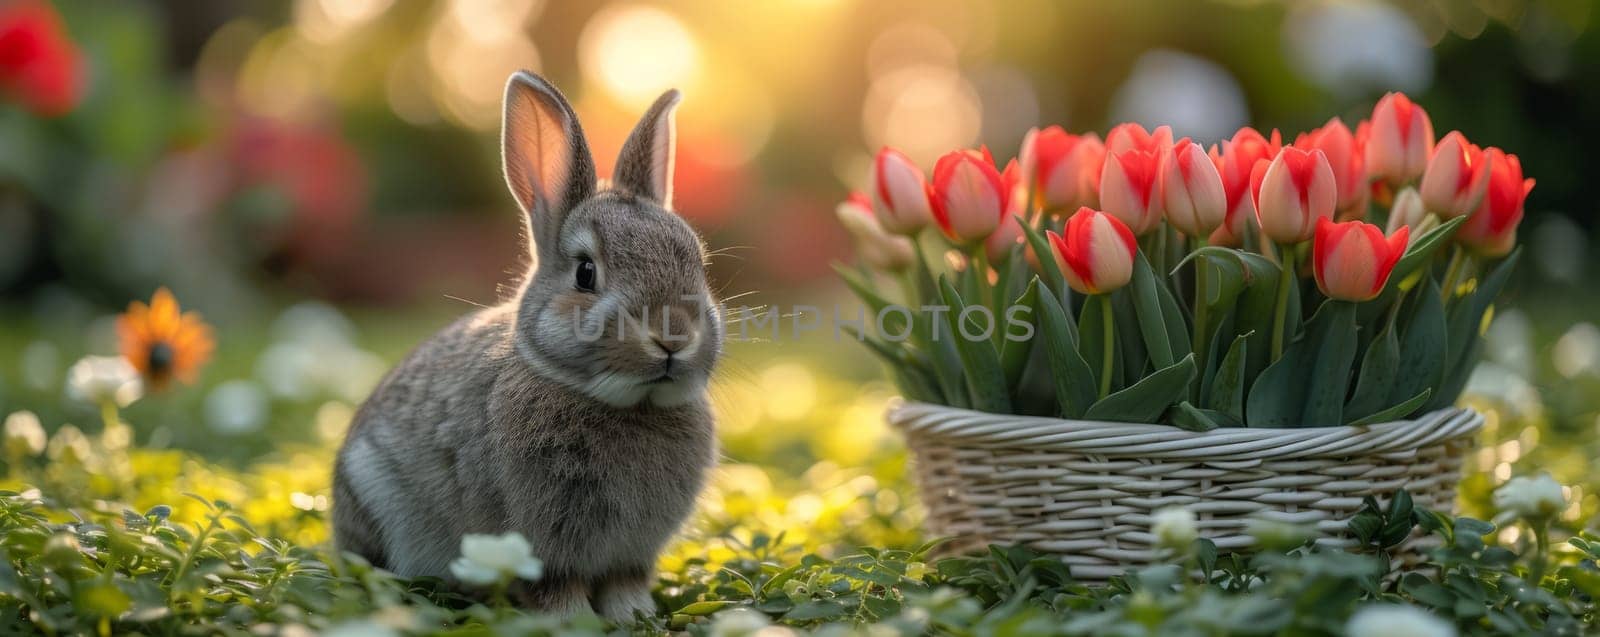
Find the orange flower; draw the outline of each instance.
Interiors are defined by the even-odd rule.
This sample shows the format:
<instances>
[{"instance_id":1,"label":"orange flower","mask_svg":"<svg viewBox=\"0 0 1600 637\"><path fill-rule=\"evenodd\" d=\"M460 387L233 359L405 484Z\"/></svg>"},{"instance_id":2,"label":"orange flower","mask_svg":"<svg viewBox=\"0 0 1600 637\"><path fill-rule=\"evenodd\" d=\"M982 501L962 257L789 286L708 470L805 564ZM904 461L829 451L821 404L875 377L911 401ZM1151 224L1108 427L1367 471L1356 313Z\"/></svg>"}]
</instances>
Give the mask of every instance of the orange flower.
<instances>
[{"instance_id":1,"label":"orange flower","mask_svg":"<svg viewBox=\"0 0 1600 637\"><path fill-rule=\"evenodd\" d=\"M122 354L139 372L150 386L158 389L174 378L186 383L192 383L201 367L209 360L214 346L210 328L196 312L181 313L179 305L170 291L163 287L157 290L148 306L138 301L131 302L125 313L118 317L116 325Z\"/></svg>"}]
</instances>

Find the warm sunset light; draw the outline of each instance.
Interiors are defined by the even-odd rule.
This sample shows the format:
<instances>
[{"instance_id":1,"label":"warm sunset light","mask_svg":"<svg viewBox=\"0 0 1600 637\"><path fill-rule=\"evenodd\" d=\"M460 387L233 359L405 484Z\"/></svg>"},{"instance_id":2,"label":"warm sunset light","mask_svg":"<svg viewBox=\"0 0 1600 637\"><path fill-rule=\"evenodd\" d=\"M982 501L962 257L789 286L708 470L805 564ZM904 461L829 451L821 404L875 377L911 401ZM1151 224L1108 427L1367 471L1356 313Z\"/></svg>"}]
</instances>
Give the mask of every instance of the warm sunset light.
<instances>
[{"instance_id":1,"label":"warm sunset light","mask_svg":"<svg viewBox=\"0 0 1600 637\"><path fill-rule=\"evenodd\" d=\"M689 89L700 64L699 52L692 36L679 20L666 11L645 5L611 5L596 13L584 29L579 44L579 63L586 76L602 85L613 97L631 105L645 103L667 88Z\"/></svg>"},{"instance_id":2,"label":"warm sunset light","mask_svg":"<svg viewBox=\"0 0 1600 637\"><path fill-rule=\"evenodd\" d=\"M1600 5L1591 0L284 0L0 0L0 635L164 635L649 637L1600 636L1600 219L1592 158L1600 136Z\"/></svg>"}]
</instances>

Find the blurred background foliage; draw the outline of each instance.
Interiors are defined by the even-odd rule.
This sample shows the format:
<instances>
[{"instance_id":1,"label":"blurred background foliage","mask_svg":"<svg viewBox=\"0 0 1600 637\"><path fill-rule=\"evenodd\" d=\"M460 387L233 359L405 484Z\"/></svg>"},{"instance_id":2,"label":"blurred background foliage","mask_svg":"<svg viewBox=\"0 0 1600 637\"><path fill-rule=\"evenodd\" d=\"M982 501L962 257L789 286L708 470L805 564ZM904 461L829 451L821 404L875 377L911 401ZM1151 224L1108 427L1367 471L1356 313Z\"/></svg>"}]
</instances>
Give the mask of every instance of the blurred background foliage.
<instances>
[{"instance_id":1,"label":"blurred background foliage","mask_svg":"<svg viewBox=\"0 0 1600 637\"><path fill-rule=\"evenodd\" d=\"M519 218L502 184L496 144L502 82L517 67L545 73L574 100L603 173L644 105L670 85L687 94L679 116L677 206L714 248L713 280L737 304L852 306L827 265L849 253L831 210L847 188L864 186L872 152L888 143L925 165L947 149L984 143L1010 156L1028 127L1044 123L1103 131L1118 120L1167 125L1209 144L1248 124L1294 133L1337 115L1356 122L1385 90L1404 90L1429 110L1438 133L1461 127L1477 141L1518 153L1538 183L1522 234L1532 257L1496 314L1486 361L1473 378L1470 400L1491 414L1464 498L1465 513L1488 517L1487 491L1512 474L1546 469L1574 490L1567 525L1585 526L1600 507L1593 458L1600 454L1600 328L1596 324L1592 148L1600 137L1600 4L1590 0L1219 1L1019 2L776 0L762 3L322 0L175 0L168 2L59 2L54 7L79 55L70 107L51 113L16 99L0 99L0 413L31 409L54 436L49 452L63 487L94 497L183 507L185 490L255 508L247 517L299 542L326 538L327 465L351 413L390 363L451 318L503 297L526 265ZM766 531L811 548L915 544L918 514L899 443L880 418L892 392L862 348L822 330L802 340L734 342L715 388L727 458L694 537L668 560L710 555ZM88 472L63 461L100 429L97 413L65 395L65 368L84 353L115 353L114 314L163 284L215 326L218 352L197 383L150 395L124 412L134 429Z\"/></svg>"}]
</instances>

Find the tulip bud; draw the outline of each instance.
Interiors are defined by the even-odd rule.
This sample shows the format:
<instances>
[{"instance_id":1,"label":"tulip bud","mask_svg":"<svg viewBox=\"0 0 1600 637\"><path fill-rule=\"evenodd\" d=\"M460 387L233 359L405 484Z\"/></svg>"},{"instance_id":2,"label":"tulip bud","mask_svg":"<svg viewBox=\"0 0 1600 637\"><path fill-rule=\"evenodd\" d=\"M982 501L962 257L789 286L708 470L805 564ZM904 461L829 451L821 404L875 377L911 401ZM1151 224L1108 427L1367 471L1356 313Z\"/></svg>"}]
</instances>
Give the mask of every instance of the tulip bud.
<instances>
[{"instance_id":1,"label":"tulip bud","mask_svg":"<svg viewBox=\"0 0 1600 637\"><path fill-rule=\"evenodd\" d=\"M1157 151L1131 150L1109 156L1104 163L1100 186L1100 200L1104 211L1118 218L1137 235L1142 235L1158 226L1162 216L1162 206L1159 195L1160 155Z\"/></svg>"},{"instance_id":2,"label":"tulip bud","mask_svg":"<svg viewBox=\"0 0 1600 637\"><path fill-rule=\"evenodd\" d=\"M1479 206L1457 232L1456 239L1479 255L1489 257L1498 257L1509 253L1515 243L1517 227L1523 217L1525 200L1535 183L1533 179L1524 179L1518 156L1491 147L1485 151L1485 160L1490 172L1486 194Z\"/></svg>"},{"instance_id":3,"label":"tulip bud","mask_svg":"<svg viewBox=\"0 0 1600 637\"><path fill-rule=\"evenodd\" d=\"M985 249L990 262L999 263L1008 258L1013 247L1024 242L1024 233L1017 220L1018 216L1027 217L1026 204L1027 197L1024 171L1020 168L1018 160L1011 160L1002 174L1002 182L1011 194L1008 200L1008 208L1003 215L997 228L985 241Z\"/></svg>"},{"instance_id":4,"label":"tulip bud","mask_svg":"<svg viewBox=\"0 0 1600 637\"><path fill-rule=\"evenodd\" d=\"M1402 228L1412 228L1411 236L1415 238L1430 229L1429 216L1424 206L1420 195L1415 188L1406 187L1395 196L1393 205L1390 211L1386 229L1390 235ZM1437 225L1437 217L1433 217L1432 225Z\"/></svg>"},{"instance_id":5,"label":"tulip bud","mask_svg":"<svg viewBox=\"0 0 1600 637\"><path fill-rule=\"evenodd\" d=\"M885 230L897 234L911 236L915 235L932 221L932 217L924 174L909 158L897 149L885 147L879 151L874 164L875 187L873 191L876 208L881 213L878 220Z\"/></svg>"},{"instance_id":6,"label":"tulip bud","mask_svg":"<svg viewBox=\"0 0 1600 637\"><path fill-rule=\"evenodd\" d=\"M1459 131L1451 131L1438 143L1421 181L1420 192L1425 208L1447 220L1470 213L1480 205L1488 184L1489 167L1480 148L1468 142Z\"/></svg>"},{"instance_id":7,"label":"tulip bud","mask_svg":"<svg viewBox=\"0 0 1600 637\"><path fill-rule=\"evenodd\" d=\"M1073 290L1089 295L1108 293L1125 286L1131 279L1134 259L1138 249L1135 237L1129 228L1114 216L1084 206L1070 218L1061 235L1049 230L1047 237L1052 247L1057 264Z\"/></svg>"},{"instance_id":8,"label":"tulip bud","mask_svg":"<svg viewBox=\"0 0 1600 637\"><path fill-rule=\"evenodd\" d=\"M1099 205L1098 190L1106 150L1099 137L1091 132L1080 136L1068 134L1060 126L1052 126L1039 131L1032 138L1024 154L1032 158L1039 196L1046 210L1064 211L1086 206L1093 207Z\"/></svg>"},{"instance_id":9,"label":"tulip bud","mask_svg":"<svg viewBox=\"0 0 1600 637\"><path fill-rule=\"evenodd\" d=\"M978 151L968 150L954 151L940 158L935 167L933 180L929 187L929 197L934 218L947 237L959 244L972 244L985 239L998 227L1001 217L1007 209L1011 193L994 164L992 156L986 147Z\"/></svg>"},{"instance_id":10,"label":"tulip bud","mask_svg":"<svg viewBox=\"0 0 1600 637\"><path fill-rule=\"evenodd\" d=\"M854 239L857 250L862 260L874 268L894 272L901 271L910 265L914 257L911 240L905 237L888 234L880 225L879 218L874 215L871 202L863 192L853 192L847 200L839 204L836 209L837 217Z\"/></svg>"},{"instance_id":11,"label":"tulip bud","mask_svg":"<svg viewBox=\"0 0 1600 637\"><path fill-rule=\"evenodd\" d=\"M1356 138L1345 124L1335 116L1322 127L1299 135L1292 146L1306 150L1316 149L1322 151L1327 158L1333 171L1337 193L1337 209L1340 213L1359 217L1364 216L1368 192L1368 182L1363 158L1359 152Z\"/></svg>"},{"instance_id":12,"label":"tulip bud","mask_svg":"<svg viewBox=\"0 0 1600 637\"><path fill-rule=\"evenodd\" d=\"M1425 110L1400 93L1389 93L1379 100L1374 109L1365 148L1365 162L1368 173L1374 178L1385 180L1392 186L1397 187L1422 175L1432 151L1434 136L1431 122Z\"/></svg>"},{"instance_id":13,"label":"tulip bud","mask_svg":"<svg viewBox=\"0 0 1600 637\"><path fill-rule=\"evenodd\" d=\"M1384 288L1396 264L1407 249L1410 229L1404 226L1387 238L1377 226L1358 221L1335 223L1326 218L1318 218L1313 246L1313 273L1318 286L1328 298L1347 301L1365 301L1376 297Z\"/></svg>"},{"instance_id":14,"label":"tulip bud","mask_svg":"<svg viewBox=\"0 0 1600 637\"><path fill-rule=\"evenodd\" d=\"M1176 144L1165 156L1161 164L1160 190L1162 194L1161 200L1168 220L1172 225L1189 237L1207 237L1224 222L1226 214L1226 195L1216 166L1199 144L1184 139Z\"/></svg>"},{"instance_id":15,"label":"tulip bud","mask_svg":"<svg viewBox=\"0 0 1600 637\"><path fill-rule=\"evenodd\" d=\"M1332 170L1324 154L1319 150L1306 151L1286 146L1262 173L1257 200L1258 221L1266 237L1280 244L1295 244L1311 238L1318 218L1331 218L1337 201L1336 187Z\"/></svg>"},{"instance_id":16,"label":"tulip bud","mask_svg":"<svg viewBox=\"0 0 1600 637\"><path fill-rule=\"evenodd\" d=\"M1212 148L1209 154L1217 168L1223 185L1226 199L1226 214L1224 223L1213 235L1210 242L1214 245L1238 246L1256 219L1255 201L1251 177L1256 171L1257 164L1264 166L1280 152L1282 147L1280 133L1274 129L1269 139L1251 127L1240 128L1232 139Z\"/></svg>"},{"instance_id":17,"label":"tulip bud","mask_svg":"<svg viewBox=\"0 0 1600 637\"><path fill-rule=\"evenodd\" d=\"M1007 214L1000 222L999 226L984 242L986 254L991 263L1000 263L1009 258L1013 248L1024 242L1024 233L1015 216Z\"/></svg>"},{"instance_id":18,"label":"tulip bud","mask_svg":"<svg viewBox=\"0 0 1600 637\"><path fill-rule=\"evenodd\" d=\"M1173 139L1170 127L1161 125L1153 131L1148 131L1136 123L1123 123L1114 127L1109 131L1105 141L1105 151L1108 156L1117 154L1131 150L1135 150L1160 153L1172 145Z\"/></svg>"}]
</instances>

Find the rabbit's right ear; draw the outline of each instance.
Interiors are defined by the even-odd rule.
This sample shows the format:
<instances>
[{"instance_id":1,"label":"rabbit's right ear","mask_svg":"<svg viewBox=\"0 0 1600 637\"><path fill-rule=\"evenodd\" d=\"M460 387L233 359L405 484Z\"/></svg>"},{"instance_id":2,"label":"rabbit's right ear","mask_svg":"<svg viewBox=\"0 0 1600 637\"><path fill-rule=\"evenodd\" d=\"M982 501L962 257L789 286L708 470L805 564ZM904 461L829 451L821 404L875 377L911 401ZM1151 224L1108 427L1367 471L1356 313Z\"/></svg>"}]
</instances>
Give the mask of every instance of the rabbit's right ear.
<instances>
[{"instance_id":1,"label":"rabbit's right ear","mask_svg":"<svg viewBox=\"0 0 1600 637\"><path fill-rule=\"evenodd\" d=\"M536 252L542 261L552 256L558 243L557 234L566 215L575 206L593 194L596 186L595 170L592 157L578 120L564 96L542 77L526 71L518 71L511 75L506 88L502 128L502 145L504 172L509 188L528 216Z\"/></svg>"}]
</instances>

